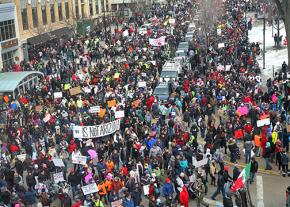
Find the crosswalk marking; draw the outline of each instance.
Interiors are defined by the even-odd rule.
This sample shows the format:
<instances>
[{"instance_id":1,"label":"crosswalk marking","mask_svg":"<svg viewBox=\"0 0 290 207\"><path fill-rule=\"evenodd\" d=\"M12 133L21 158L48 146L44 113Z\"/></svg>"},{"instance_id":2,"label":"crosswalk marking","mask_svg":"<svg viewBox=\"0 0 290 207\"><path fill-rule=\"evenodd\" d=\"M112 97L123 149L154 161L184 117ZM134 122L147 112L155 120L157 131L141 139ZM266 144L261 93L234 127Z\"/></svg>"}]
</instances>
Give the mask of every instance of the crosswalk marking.
<instances>
[{"instance_id":1,"label":"crosswalk marking","mask_svg":"<svg viewBox=\"0 0 290 207\"><path fill-rule=\"evenodd\" d=\"M262 176L258 176L256 177L257 183L257 207L264 207L263 196L263 181Z\"/></svg>"}]
</instances>

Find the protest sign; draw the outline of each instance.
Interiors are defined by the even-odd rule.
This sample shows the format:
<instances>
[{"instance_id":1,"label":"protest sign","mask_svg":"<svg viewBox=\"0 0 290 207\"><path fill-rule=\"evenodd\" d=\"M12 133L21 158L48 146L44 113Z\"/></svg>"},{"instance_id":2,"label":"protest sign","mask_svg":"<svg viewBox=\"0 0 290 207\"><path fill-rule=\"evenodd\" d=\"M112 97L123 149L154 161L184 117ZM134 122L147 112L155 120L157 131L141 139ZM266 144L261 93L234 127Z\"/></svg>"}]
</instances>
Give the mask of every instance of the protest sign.
<instances>
[{"instance_id":1,"label":"protest sign","mask_svg":"<svg viewBox=\"0 0 290 207\"><path fill-rule=\"evenodd\" d=\"M89 112L92 113L96 113L100 112L100 106L92 106L91 108L90 106Z\"/></svg>"},{"instance_id":2,"label":"protest sign","mask_svg":"<svg viewBox=\"0 0 290 207\"><path fill-rule=\"evenodd\" d=\"M107 102L109 108L116 106L116 104L117 104L115 99L113 100L111 100Z\"/></svg>"},{"instance_id":3,"label":"protest sign","mask_svg":"<svg viewBox=\"0 0 290 207\"><path fill-rule=\"evenodd\" d=\"M218 48L224 48L225 46L225 44L223 43L218 43Z\"/></svg>"},{"instance_id":4,"label":"protest sign","mask_svg":"<svg viewBox=\"0 0 290 207\"><path fill-rule=\"evenodd\" d=\"M221 36L222 35L222 31L219 27L217 30L217 35Z\"/></svg>"},{"instance_id":5,"label":"protest sign","mask_svg":"<svg viewBox=\"0 0 290 207\"><path fill-rule=\"evenodd\" d=\"M196 167L194 168L197 168L207 164L208 160L208 158L204 158L206 159L203 159L199 161L194 160L193 165L194 166Z\"/></svg>"},{"instance_id":6,"label":"protest sign","mask_svg":"<svg viewBox=\"0 0 290 207\"><path fill-rule=\"evenodd\" d=\"M53 176L54 183L57 183L65 181L63 176L63 172L58 172L60 173L54 173Z\"/></svg>"},{"instance_id":7,"label":"protest sign","mask_svg":"<svg viewBox=\"0 0 290 207\"><path fill-rule=\"evenodd\" d=\"M58 167L64 167L65 166L63 160L59 158L53 158L52 160L55 166Z\"/></svg>"},{"instance_id":8,"label":"protest sign","mask_svg":"<svg viewBox=\"0 0 290 207\"><path fill-rule=\"evenodd\" d=\"M87 157L86 156L74 155L72 157L72 163L75 164L85 165L87 160Z\"/></svg>"},{"instance_id":9,"label":"protest sign","mask_svg":"<svg viewBox=\"0 0 290 207\"><path fill-rule=\"evenodd\" d=\"M257 123L257 127L267 126L270 125L270 118L265 118L267 119L258 120Z\"/></svg>"},{"instance_id":10,"label":"protest sign","mask_svg":"<svg viewBox=\"0 0 290 207\"><path fill-rule=\"evenodd\" d=\"M175 24L175 19L171 18L170 17L169 22L171 25L174 24Z\"/></svg>"},{"instance_id":11,"label":"protest sign","mask_svg":"<svg viewBox=\"0 0 290 207\"><path fill-rule=\"evenodd\" d=\"M148 195L149 193L149 185L144 185L143 187L143 191L144 195Z\"/></svg>"},{"instance_id":12,"label":"protest sign","mask_svg":"<svg viewBox=\"0 0 290 207\"><path fill-rule=\"evenodd\" d=\"M81 187L84 195L92 194L98 192L98 188L96 184L97 183L94 183L84 186Z\"/></svg>"},{"instance_id":13,"label":"protest sign","mask_svg":"<svg viewBox=\"0 0 290 207\"><path fill-rule=\"evenodd\" d=\"M44 118L43 120L45 123L49 121L51 117L50 113L49 115L48 113Z\"/></svg>"},{"instance_id":14,"label":"protest sign","mask_svg":"<svg viewBox=\"0 0 290 207\"><path fill-rule=\"evenodd\" d=\"M81 93L82 93L82 91L80 87L74 87L76 88L71 88L69 91L71 96L77 95Z\"/></svg>"},{"instance_id":15,"label":"protest sign","mask_svg":"<svg viewBox=\"0 0 290 207\"><path fill-rule=\"evenodd\" d=\"M165 38L167 37L163 36L162 37L155 39L150 38L149 40L149 44L155 47L161 46L165 45Z\"/></svg>"},{"instance_id":16,"label":"protest sign","mask_svg":"<svg viewBox=\"0 0 290 207\"><path fill-rule=\"evenodd\" d=\"M116 119L121 118L123 118L125 115L123 110L121 111L116 111L115 113L115 117Z\"/></svg>"},{"instance_id":17,"label":"protest sign","mask_svg":"<svg viewBox=\"0 0 290 207\"><path fill-rule=\"evenodd\" d=\"M138 83L138 87L141 88L146 88L146 82L145 81L141 81L139 82Z\"/></svg>"},{"instance_id":18,"label":"protest sign","mask_svg":"<svg viewBox=\"0 0 290 207\"><path fill-rule=\"evenodd\" d=\"M225 71L230 71L231 67L231 65L226 65L225 67Z\"/></svg>"},{"instance_id":19,"label":"protest sign","mask_svg":"<svg viewBox=\"0 0 290 207\"><path fill-rule=\"evenodd\" d=\"M54 95L54 99L61 98L62 98L63 95L62 92L55 92Z\"/></svg>"},{"instance_id":20,"label":"protest sign","mask_svg":"<svg viewBox=\"0 0 290 207\"><path fill-rule=\"evenodd\" d=\"M17 155L17 158L21 161L23 162L26 158L26 154L19 154L21 155Z\"/></svg>"},{"instance_id":21,"label":"protest sign","mask_svg":"<svg viewBox=\"0 0 290 207\"><path fill-rule=\"evenodd\" d=\"M73 128L73 132L74 138L94 138L106 136L111 134L115 132L120 129L120 120L116 120L111 122L99 125L91 126L74 126Z\"/></svg>"},{"instance_id":22,"label":"protest sign","mask_svg":"<svg viewBox=\"0 0 290 207\"><path fill-rule=\"evenodd\" d=\"M91 93L91 88L87 87L84 87L83 90L85 93Z\"/></svg>"},{"instance_id":23,"label":"protest sign","mask_svg":"<svg viewBox=\"0 0 290 207\"><path fill-rule=\"evenodd\" d=\"M122 207L123 206L122 203L122 199L119 199L119 200L112 202L111 203L111 207Z\"/></svg>"}]
</instances>

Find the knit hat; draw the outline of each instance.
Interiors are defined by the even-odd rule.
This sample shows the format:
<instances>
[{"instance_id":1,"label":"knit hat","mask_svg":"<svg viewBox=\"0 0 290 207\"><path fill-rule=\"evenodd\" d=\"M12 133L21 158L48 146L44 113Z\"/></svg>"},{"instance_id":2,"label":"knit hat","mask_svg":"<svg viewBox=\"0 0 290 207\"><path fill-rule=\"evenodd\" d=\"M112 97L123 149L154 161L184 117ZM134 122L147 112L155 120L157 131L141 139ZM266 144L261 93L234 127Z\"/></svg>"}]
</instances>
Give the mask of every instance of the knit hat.
<instances>
[{"instance_id":1,"label":"knit hat","mask_svg":"<svg viewBox=\"0 0 290 207\"><path fill-rule=\"evenodd\" d=\"M169 178L166 178L165 182L168 183L170 183L171 182Z\"/></svg>"},{"instance_id":2,"label":"knit hat","mask_svg":"<svg viewBox=\"0 0 290 207\"><path fill-rule=\"evenodd\" d=\"M270 142L267 142L266 144L266 148L269 148L270 146Z\"/></svg>"}]
</instances>

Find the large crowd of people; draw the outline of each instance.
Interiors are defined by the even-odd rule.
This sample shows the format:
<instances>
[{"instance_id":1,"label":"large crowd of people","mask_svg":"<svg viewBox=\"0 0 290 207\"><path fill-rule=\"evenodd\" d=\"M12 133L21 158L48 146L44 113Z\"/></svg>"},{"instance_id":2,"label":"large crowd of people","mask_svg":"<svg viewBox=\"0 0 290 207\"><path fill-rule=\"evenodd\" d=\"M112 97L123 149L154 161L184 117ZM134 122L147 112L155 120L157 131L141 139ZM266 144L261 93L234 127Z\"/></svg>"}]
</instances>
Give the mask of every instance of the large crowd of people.
<instances>
[{"instance_id":1,"label":"large crowd of people","mask_svg":"<svg viewBox=\"0 0 290 207\"><path fill-rule=\"evenodd\" d=\"M21 64L21 70L38 70L44 74L43 79L24 94L20 94L15 100L9 95L1 96L0 103L7 114L7 124L0 131L1 144L0 201L2 206L60 206L65 207L89 206L102 207L106 205L132 207L144 205L149 207L178 205L188 207L190 200L195 199L197 205L209 206L203 199L208 191L208 185L217 186L216 192L209 196L214 200L220 192L226 205L231 206L235 195L237 206L241 205L241 198L230 190L240 171L236 165L232 178L229 174L229 167L224 164L224 154L229 154L231 162L235 163L244 156L246 163L252 162L249 182L254 182L254 176L258 169L258 164L254 157L264 157L266 170L270 170L274 158L286 177L288 173L289 127L290 121L289 110L290 84L282 73L268 80L263 90L259 66L255 58L260 55L259 44L248 42L247 33L251 26L251 21L244 18L245 1L233 0L226 0L221 7L226 11L219 15L216 24L212 26L210 35L206 38L198 28L203 26L202 21L196 22L196 30L183 64L182 74L177 81L169 80L170 96L163 102L153 95L154 88L159 84L159 78L164 62L173 58L179 42L183 40L189 26L200 6L190 1L153 5L150 13L141 14L122 22L113 34L100 33L93 30L85 36L75 36L60 45L46 46L36 52L31 61ZM115 125L102 130L105 136L76 137L75 127L104 126L119 120L121 126L113 133L108 133ZM149 38L157 39L166 36L166 44L155 47L149 44ZM139 34L139 28L149 21L151 25L144 34ZM237 147L243 142L244 153ZM175 24L169 23L169 18L175 19ZM197 165L205 159L205 164ZM95 107L96 111L90 111Z\"/></svg>"}]
</instances>

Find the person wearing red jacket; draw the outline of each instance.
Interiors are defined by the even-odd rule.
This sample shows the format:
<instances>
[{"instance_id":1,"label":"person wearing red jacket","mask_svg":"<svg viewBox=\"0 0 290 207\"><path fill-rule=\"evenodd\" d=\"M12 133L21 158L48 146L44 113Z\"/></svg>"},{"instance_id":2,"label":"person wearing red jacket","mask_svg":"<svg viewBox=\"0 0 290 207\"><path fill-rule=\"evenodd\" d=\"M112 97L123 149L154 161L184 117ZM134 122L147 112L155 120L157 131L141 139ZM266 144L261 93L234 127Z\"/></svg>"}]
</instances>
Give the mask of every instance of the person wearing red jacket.
<instances>
[{"instance_id":1,"label":"person wearing red jacket","mask_svg":"<svg viewBox=\"0 0 290 207\"><path fill-rule=\"evenodd\" d=\"M189 81L186 79L184 83L184 89L185 93L188 93L189 89Z\"/></svg>"},{"instance_id":2,"label":"person wearing red jacket","mask_svg":"<svg viewBox=\"0 0 290 207\"><path fill-rule=\"evenodd\" d=\"M249 123L251 122L246 122L248 123L244 126L244 130L245 132L250 134L250 132L251 134L253 130L253 126Z\"/></svg>"},{"instance_id":3,"label":"person wearing red jacket","mask_svg":"<svg viewBox=\"0 0 290 207\"><path fill-rule=\"evenodd\" d=\"M183 186L182 191L180 193L180 206L189 207L189 194L185 186Z\"/></svg>"}]
</instances>

